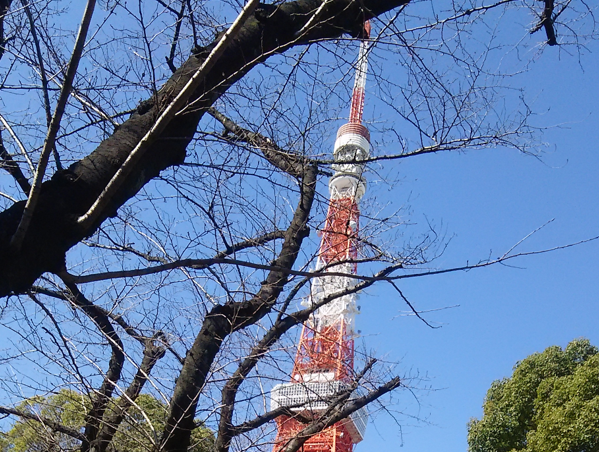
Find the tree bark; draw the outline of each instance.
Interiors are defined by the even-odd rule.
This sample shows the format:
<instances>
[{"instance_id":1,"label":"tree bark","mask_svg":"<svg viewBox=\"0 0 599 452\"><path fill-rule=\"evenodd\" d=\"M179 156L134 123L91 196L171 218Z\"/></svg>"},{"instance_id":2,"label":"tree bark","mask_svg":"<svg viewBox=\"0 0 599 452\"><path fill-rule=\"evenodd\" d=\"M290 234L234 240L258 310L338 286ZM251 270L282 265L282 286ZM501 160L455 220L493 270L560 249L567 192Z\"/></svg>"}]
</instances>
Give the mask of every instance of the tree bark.
<instances>
[{"instance_id":1,"label":"tree bark","mask_svg":"<svg viewBox=\"0 0 599 452\"><path fill-rule=\"evenodd\" d=\"M0 296L25 292L43 272L58 272L64 268L66 252L84 238L91 235L106 218L112 216L147 183L168 167L182 163L189 143L205 110L236 81L242 77L252 68L272 55L296 45L304 45L316 39L335 38L346 32L358 37L364 21L410 1L408 0L331 0L320 11L318 17L306 31L304 27L323 2L316 0L300 0L276 6L262 4L246 23L234 41L205 78L200 88L189 98L188 104L194 102L194 108L176 117L153 143L141 161L128 176L108 205L93 224L84 228L77 224L77 218L86 212L133 149L152 126L155 120L201 65L203 60L215 43L197 50L173 75L154 97L141 103L137 111L88 156L56 174L42 185L38 203L29 227L18 252L9 246L21 218L25 202L19 202L0 213Z\"/></svg>"},{"instance_id":2,"label":"tree bark","mask_svg":"<svg viewBox=\"0 0 599 452\"><path fill-rule=\"evenodd\" d=\"M285 239L278 257L273 263L277 270L270 271L257 294L248 301L231 303L215 306L205 318L202 327L186 357L184 365L178 378L170 405L168 418L162 441L161 450L168 452L186 452L189 444L191 432L194 427L194 418L199 397L212 364L225 338L232 333L255 323L269 312L287 283L289 276L288 272L279 269L292 268L299 253L303 241L309 234L307 224L315 194L317 168L313 165L306 168L301 183L300 199L291 223L285 234Z\"/></svg>"}]
</instances>

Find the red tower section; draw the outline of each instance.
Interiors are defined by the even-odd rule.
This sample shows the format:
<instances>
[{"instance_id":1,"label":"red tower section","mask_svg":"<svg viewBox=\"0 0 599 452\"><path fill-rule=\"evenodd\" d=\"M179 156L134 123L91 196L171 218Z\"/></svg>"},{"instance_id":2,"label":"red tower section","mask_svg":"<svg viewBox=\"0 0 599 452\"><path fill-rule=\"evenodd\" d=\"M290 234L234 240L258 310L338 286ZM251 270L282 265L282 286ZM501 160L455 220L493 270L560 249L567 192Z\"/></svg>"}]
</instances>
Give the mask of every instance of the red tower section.
<instances>
[{"instance_id":1,"label":"red tower section","mask_svg":"<svg viewBox=\"0 0 599 452\"><path fill-rule=\"evenodd\" d=\"M290 405L306 400L306 404L296 411L315 418L326 406L325 398L341 390L353 381L354 373L354 334L345 315L341 314L335 322L320 322L318 316L303 326L292 373L292 383L278 387ZM355 240L358 230L359 211L355 197L331 199L320 246L320 261L323 266L339 271L334 264L349 263L351 270L355 274L357 253ZM362 440L366 420L364 413L359 413L360 419L345 419L308 439L303 446L303 452L351 452L354 444ZM278 432L275 442L274 452L281 450L289 440L299 435L306 425L293 417L281 416L276 419Z\"/></svg>"},{"instance_id":2,"label":"red tower section","mask_svg":"<svg viewBox=\"0 0 599 452\"><path fill-rule=\"evenodd\" d=\"M286 406L293 412L300 414L302 419L318 417L327 409L331 396L347 388L354 378L354 317L357 311L355 304L355 294L350 290L356 282L348 275L357 274L357 241L360 214L358 204L366 189L363 172L370 150L368 130L361 124L364 101L364 92L367 65L368 41L363 39L360 48L350 112L350 121L339 129L334 151L335 163L333 167L335 173L328 183L331 195L319 250L318 267L324 274L313 282L309 302L320 306L307 323L303 326L290 383L277 385L271 392L271 408ZM302 450L306 452L351 452L354 445L363 439L367 416L366 412L362 409L306 440ZM300 434L307 425L293 416L279 416L277 420L277 434L273 452L281 451L289 441ZM369 37L370 25L365 23L365 36Z\"/></svg>"}]
</instances>

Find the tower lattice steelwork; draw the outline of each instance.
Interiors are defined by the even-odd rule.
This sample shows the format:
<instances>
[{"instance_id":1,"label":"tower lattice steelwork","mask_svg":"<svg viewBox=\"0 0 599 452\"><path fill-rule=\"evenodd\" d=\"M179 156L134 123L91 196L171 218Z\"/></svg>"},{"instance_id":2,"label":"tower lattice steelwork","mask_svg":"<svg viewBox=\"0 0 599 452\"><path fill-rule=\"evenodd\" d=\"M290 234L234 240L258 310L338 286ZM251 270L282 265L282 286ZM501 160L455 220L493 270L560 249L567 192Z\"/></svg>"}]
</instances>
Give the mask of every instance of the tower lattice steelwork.
<instances>
[{"instance_id":1,"label":"tower lattice steelwork","mask_svg":"<svg viewBox=\"0 0 599 452\"><path fill-rule=\"evenodd\" d=\"M303 327L290 383L277 385L271 392L271 409L286 405L293 411L308 416L317 416L326 409L331 396L346 388L352 383L354 374L354 324L357 311L355 293L334 297L355 286L355 279L337 274L356 274L357 238L360 214L358 204L367 189L363 174L366 160L370 151L370 137L368 129L362 124L369 43L370 24L366 22L364 28L366 39L362 39L357 65L349 121L338 130L334 148L334 174L329 181L330 199L319 251L317 268L326 274L314 280L307 304L319 304L330 298L334 299L316 310L314 314ZM354 445L363 439L368 416L363 408L307 440L303 447L303 452L351 452ZM282 416L277 419L278 431L274 448L276 452L306 426L293 416Z\"/></svg>"}]
</instances>

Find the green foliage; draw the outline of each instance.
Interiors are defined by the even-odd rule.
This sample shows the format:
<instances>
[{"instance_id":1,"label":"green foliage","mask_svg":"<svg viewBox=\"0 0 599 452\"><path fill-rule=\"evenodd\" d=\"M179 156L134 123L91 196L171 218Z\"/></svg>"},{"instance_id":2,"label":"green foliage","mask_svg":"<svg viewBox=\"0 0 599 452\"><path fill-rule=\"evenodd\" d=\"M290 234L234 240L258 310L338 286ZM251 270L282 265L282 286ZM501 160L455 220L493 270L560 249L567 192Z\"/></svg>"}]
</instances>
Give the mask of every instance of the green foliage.
<instances>
[{"instance_id":1,"label":"green foliage","mask_svg":"<svg viewBox=\"0 0 599 452\"><path fill-rule=\"evenodd\" d=\"M571 341L564 351L558 346L549 347L543 353L536 353L516 364L512 377L493 382L484 403L484 414L481 420L471 419L468 428L469 452L599 452L599 350L584 339Z\"/></svg>"},{"instance_id":2,"label":"green foliage","mask_svg":"<svg viewBox=\"0 0 599 452\"><path fill-rule=\"evenodd\" d=\"M16 422L9 431L0 433L0 451L5 452L31 452L75 450L80 442L66 435L54 433L50 428L35 420L22 420ZM16 407L20 411L38 415L42 418L57 422L64 426L77 430L84 424L84 418L89 404L87 399L76 393L66 390L62 390L58 393L49 397L34 397L24 401Z\"/></svg>"},{"instance_id":3,"label":"green foliage","mask_svg":"<svg viewBox=\"0 0 599 452\"><path fill-rule=\"evenodd\" d=\"M131 407L116 433L109 451L145 452L151 451L165 425L166 405L149 395L141 394L136 401L135 406ZM81 442L64 434L56 432L36 420L18 420L8 432L0 432L0 452L57 452L77 450ZM72 391L62 390L57 394L47 397L36 397L26 400L16 408L20 411L37 414L40 418L47 419L79 432L83 432L84 420L90 406L89 398ZM210 429L200 426L193 431L190 452L209 452L213 444L213 435Z\"/></svg>"}]
</instances>

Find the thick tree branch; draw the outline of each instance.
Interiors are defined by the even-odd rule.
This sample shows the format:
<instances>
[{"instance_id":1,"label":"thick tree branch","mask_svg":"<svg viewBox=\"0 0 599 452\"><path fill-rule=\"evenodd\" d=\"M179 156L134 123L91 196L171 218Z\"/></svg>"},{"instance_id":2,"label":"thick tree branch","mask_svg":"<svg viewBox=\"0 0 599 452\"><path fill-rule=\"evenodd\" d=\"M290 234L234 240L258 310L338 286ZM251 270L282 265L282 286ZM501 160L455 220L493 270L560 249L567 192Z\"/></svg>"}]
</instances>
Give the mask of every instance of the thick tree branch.
<instances>
[{"instance_id":1,"label":"thick tree branch","mask_svg":"<svg viewBox=\"0 0 599 452\"><path fill-rule=\"evenodd\" d=\"M258 133L250 131L239 126L233 121L212 107L207 110L209 114L219 121L224 126L226 131L234 135L235 139L248 144L261 150L266 159L277 168L294 177L300 177L303 173L303 168L310 162L306 158L283 150L275 143L270 139Z\"/></svg>"},{"instance_id":2,"label":"thick tree branch","mask_svg":"<svg viewBox=\"0 0 599 452\"><path fill-rule=\"evenodd\" d=\"M170 122L145 153L144 159L135 165L105 206L97 210L97 218L90 224L77 223L75 219L87 212L111 179L143 138L153 127L158 116L197 71L216 43L199 50L181 66L155 97L141 104L137 112L87 157L45 182L39 196L35 214L23 240L20 252L9 249L8 243L16 230L23 212L24 203L18 203L0 214L0 296L26 291L43 272L60 270L64 265L64 257L67 250L94 232L98 225L138 192L140 188L164 169L183 162L186 148L196 130L203 111L207 108L236 81L269 56L295 45L304 45L315 40L337 37L344 33L359 34L364 20L381 14L409 1L407 0L366 0L360 3L350 0L330 0L319 22L299 38L297 34L322 3L318 0L299 0L274 6L263 5L249 18L225 53L203 79L202 85L188 98L188 102L194 102L194 107Z\"/></svg>"},{"instance_id":3,"label":"thick tree branch","mask_svg":"<svg viewBox=\"0 0 599 452\"><path fill-rule=\"evenodd\" d=\"M293 411L292 408L300 407L304 403L298 403L297 405L281 406L273 410L267 412L249 421L243 423L237 426L230 427L230 436L237 436L254 430L274 420L278 417L283 415L291 417L305 424L308 424L313 420L309 417L305 416L300 413ZM215 451L229 450L227 445L225 448L216 446Z\"/></svg>"},{"instance_id":4,"label":"thick tree branch","mask_svg":"<svg viewBox=\"0 0 599 452\"><path fill-rule=\"evenodd\" d=\"M169 409L169 415L162 441L162 449L167 452L182 452L186 450L194 424L193 420L199 396L210 368L226 336L237 330L253 324L269 312L288 281L288 271L271 270L258 293L246 302L234 302L216 306L205 318L202 327L186 357L185 363L178 379ZM290 269L294 264L304 239L309 233L307 224L315 194L315 187L317 170L315 166L308 166L301 181L300 192L300 199L293 218L285 234L285 239L278 257L273 263L275 267Z\"/></svg>"},{"instance_id":5,"label":"thick tree branch","mask_svg":"<svg viewBox=\"0 0 599 452\"><path fill-rule=\"evenodd\" d=\"M531 34L536 32L543 28L544 28L546 33L547 39L547 44L551 46L557 45L556 33L555 33L553 13L554 11L554 0L540 0L544 2L544 8L539 20L539 22L530 32Z\"/></svg>"}]
</instances>

